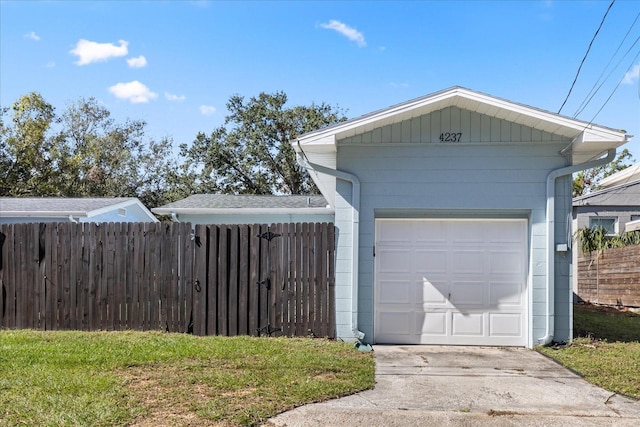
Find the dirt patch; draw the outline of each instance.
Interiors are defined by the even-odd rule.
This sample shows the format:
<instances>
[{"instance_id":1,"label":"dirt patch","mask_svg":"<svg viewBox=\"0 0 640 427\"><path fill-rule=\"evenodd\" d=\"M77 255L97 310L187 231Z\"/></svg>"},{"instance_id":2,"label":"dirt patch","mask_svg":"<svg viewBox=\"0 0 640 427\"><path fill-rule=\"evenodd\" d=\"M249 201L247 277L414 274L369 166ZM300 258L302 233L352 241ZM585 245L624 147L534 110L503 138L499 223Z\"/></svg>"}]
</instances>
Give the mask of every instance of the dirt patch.
<instances>
[{"instance_id":1,"label":"dirt patch","mask_svg":"<svg viewBox=\"0 0 640 427\"><path fill-rule=\"evenodd\" d=\"M577 308L585 311L589 311L608 315L609 316L637 317L640 317L640 312L639 314L637 308L621 306L602 305L589 303L582 303L580 304L576 304Z\"/></svg>"},{"instance_id":2,"label":"dirt patch","mask_svg":"<svg viewBox=\"0 0 640 427\"><path fill-rule=\"evenodd\" d=\"M119 373L121 377L125 379L125 385L134 398L144 407L145 413L137 417L130 425L134 427L178 427L213 426L220 427L229 425L225 423L218 423L199 417L190 407L190 402L196 400L207 399L212 391L207 386L200 384L192 384L185 377L178 383L165 381L169 378L180 378L180 375L172 372L179 368L171 367L149 367L145 368L130 368Z\"/></svg>"}]
</instances>

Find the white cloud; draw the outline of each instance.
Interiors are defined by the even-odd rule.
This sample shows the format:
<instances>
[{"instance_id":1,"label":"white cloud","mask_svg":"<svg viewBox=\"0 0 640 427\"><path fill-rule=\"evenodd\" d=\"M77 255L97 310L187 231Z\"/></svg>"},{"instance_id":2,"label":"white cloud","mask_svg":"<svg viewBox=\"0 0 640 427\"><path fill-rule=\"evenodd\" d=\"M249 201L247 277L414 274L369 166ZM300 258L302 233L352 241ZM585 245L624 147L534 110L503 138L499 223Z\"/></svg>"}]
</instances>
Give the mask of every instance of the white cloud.
<instances>
[{"instance_id":1,"label":"white cloud","mask_svg":"<svg viewBox=\"0 0 640 427\"><path fill-rule=\"evenodd\" d=\"M187 98L183 95L176 95L165 91L164 94L165 98L170 101L181 102L182 102Z\"/></svg>"},{"instance_id":2,"label":"white cloud","mask_svg":"<svg viewBox=\"0 0 640 427\"><path fill-rule=\"evenodd\" d=\"M320 24L321 28L333 30L345 36L350 40L355 42L360 47L365 47L366 43L364 35L355 29L339 21L335 20L331 20L327 23Z\"/></svg>"},{"instance_id":3,"label":"white cloud","mask_svg":"<svg viewBox=\"0 0 640 427\"><path fill-rule=\"evenodd\" d=\"M40 41L40 37L34 32L32 31L24 35L24 37L35 41Z\"/></svg>"},{"instance_id":4,"label":"white cloud","mask_svg":"<svg viewBox=\"0 0 640 427\"><path fill-rule=\"evenodd\" d=\"M147 65L147 61L145 57L144 56L140 56L138 57L130 58L126 60L129 67L134 68L142 68L146 66Z\"/></svg>"},{"instance_id":5,"label":"white cloud","mask_svg":"<svg viewBox=\"0 0 640 427\"><path fill-rule=\"evenodd\" d=\"M108 91L118 98L128 100L132 103L146 103L158 97L158 95L150 90L146 85L136 80L128 83L119 83L113 86L109 87Z\"/></svg>"},{"instance_id":6,"label":"white cloud","mask_svg":"<svg viewBox=\"0 0 640 427\"><path fill-rule=\"evenodd\" d=\"M409 84L407 83L401 83L391 82L390 85L395 88L408 88L409 86Z\"/></svg>"},{"instance_id":7,"label":"white cloud","mask_svg":"<svg viewBox=\"0 0 640 427\"><path fill-rule=\"evenodd\" d=\"M123 40L119 40L119 47L111 43L98 43L82 39L78 41L76 46L70 53L79 57L79 60L75 63L78 65L86 65L95 62L103 62L113 57L117 57L126 56L128 52L128 42Z\"/></svg>"},{"instance_id":8,"label":"white cloud","mask_svg":"<svg viewBox=\"0 0 640 427\"><path fill-rule=\"evenodd\" d=\"M54 61L50 61L44 66L47 68L54 68L56 64Z\"/></svg>"},{"instance_id":9,"label":"white cloud","mask_svg":"<svg viewBox=\"0 0 640 427\"><path fill-rule=\"evenodd\" d=\"M635 83L633 82L640 79L640 64L637 64L633 66L633 67L629 72L625 73L625 76L623 77L622 84L627 84L629 85Z\"/></svg>"},{"instance_id":10,"label":"white cloud","mask_svg":"<svg viewBox=\"0 0 640 427\"><path fill-rule=\"evenodd\" d=\"M206 116L214 114L216 112L216 108L212 106L206 105L202 105L199 107L201 114Z\"/></svg>"}]
</instances>

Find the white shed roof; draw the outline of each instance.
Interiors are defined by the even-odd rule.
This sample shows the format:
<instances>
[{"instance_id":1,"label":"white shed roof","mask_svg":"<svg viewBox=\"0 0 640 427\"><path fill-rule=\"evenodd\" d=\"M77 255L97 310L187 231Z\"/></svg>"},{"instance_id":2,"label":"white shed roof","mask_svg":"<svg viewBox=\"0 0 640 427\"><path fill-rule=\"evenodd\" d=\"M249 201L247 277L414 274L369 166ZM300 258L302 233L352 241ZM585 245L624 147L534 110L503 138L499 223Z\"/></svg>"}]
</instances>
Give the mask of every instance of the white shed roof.
<instances>
[{"instance_id":1,"label":"white shed roof","mask_svg":"<svg viewBox=\"0 0 640 427\"><path fill-rule=\"evenodd\" d=\"M636 181L640 179L640 163L631 166L607 177L601 180L599 184L601 188L608 188L622 184Z\"/></svg>"},{"instance_id":2,"label":"white shed roof","mask_svg":"<svg viewBox=\"0 0 640 427\"><path fill-rule=\"evenodd\" d=\"M137 206L148 215L150 221L156 222L158 221L152 213L135 197L82 197L76 198L54 197L30 197L22 198L0 197L0 217L17 218L43 217L52 218L66 218L70 216L84 218L98 215L121 208L125 208L133 205Z\"/></svg>"}]
</instances>

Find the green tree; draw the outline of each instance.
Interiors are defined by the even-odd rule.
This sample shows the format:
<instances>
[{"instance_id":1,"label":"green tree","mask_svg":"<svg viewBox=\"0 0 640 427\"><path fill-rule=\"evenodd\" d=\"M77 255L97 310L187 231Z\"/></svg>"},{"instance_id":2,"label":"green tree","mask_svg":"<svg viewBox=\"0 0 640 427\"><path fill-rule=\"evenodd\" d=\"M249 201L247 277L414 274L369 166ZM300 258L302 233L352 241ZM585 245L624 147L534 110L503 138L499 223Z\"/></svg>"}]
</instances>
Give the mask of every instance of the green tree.
<instances>
[{"instance_id":1,"label":"green tree","mask_svg":"<svg viewBox=\"0 0 640 427\"><path fill-rule=\"evenodd\" d=\"M65 179L59 184L64 187L63 194L70 196L84 196L111 195L137 197L146 205L154 207L163 197L165 179L163 174L175 167L171 153L173 143L170 138L164 138L159 141L146 141L145 134L146 122L138 120L127 120L119 124L111 117L111 113L94 98L85 99L81 98L67 107L61 118L62 130L62 144L59 160L60 169Z\"/></svg>"},{"instance_id":2,"label":"green tree","mask_svg":"<svg viewBox=\"0 0 640 427\"><path fill-rule=\"evenodd\" d=\"M50 135L50 131L56 120L54 107L45 101L40 94L33 92L19 98L11 108L3 108L0 112L0 166L0 194L11 196L41 196L56 193L55 183L56 179L55 157L57 150L57 140ZM4 118L11 113L9 124Z\"/></svg>"},{"instance_id":3,"label":"green tree","mask_svg":"<svg viewBox=\"0 0 640 427\"><path fill-rule=\"evenodd\" d=\"M187 160L181 171L183 182L191 182L189 192L218 192L228 194L309 194L318 192L307 172L296 163L294 148L289 143L300 135L328 125L346 120L342 111L323 103L306 106L286 107L287 97L282 91L271 94L261 93L247 101L243 96L233 95L227 103L228 114L223 125L217 128L209 135L200 132L191 146L181 145L181 155Z\"/></svg>"},{"instance_id":4,"label":"green tree","mask_svg":"<svg viewBox=\"0 0 640 427\"><path fill-rule=\"evenodd\" d=\"M39 94L34 93L21 97L12 107L13 115L11 123L5 123L4 118L9 109L1 110L3 120L0 124L0 164L4 180L0 191L0 195L19 196L37 196L98 197L103 196L126 197L138 197L145 205L152 207L165 203L167 176L178 167L172 155L173 141L169 138L164 138L159 141L149 140L145 137L146 122L137 120L127 120L121 123L117 122L111 117L111 113L94 98L81 98L69 104L67 108L59 117L55 115L54 108L43 100Z\"/></svg>"},{"instance_id":5,"label":"green tree","mask_svg":"<svg viewBox=\"0 0 640 427\"><path fill-rule=\"evenodd\" d=\"M573 197L577 197L588 194L599 189L599 182L603 179L615 173L625 169L633 164L633 155L625 148L613 161L605 165L598 167L585 170L574 175L573 182Z\"/></svg>"}]
</instances>

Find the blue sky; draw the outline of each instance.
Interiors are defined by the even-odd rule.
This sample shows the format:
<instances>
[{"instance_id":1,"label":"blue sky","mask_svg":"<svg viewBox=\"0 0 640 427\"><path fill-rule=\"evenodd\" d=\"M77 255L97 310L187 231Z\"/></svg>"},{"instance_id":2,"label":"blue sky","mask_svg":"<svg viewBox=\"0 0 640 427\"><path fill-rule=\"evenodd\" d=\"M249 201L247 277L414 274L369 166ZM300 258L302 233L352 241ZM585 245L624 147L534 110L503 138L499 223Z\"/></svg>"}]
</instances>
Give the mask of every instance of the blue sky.
<instances>
[{"instance_id":1,"label":"blue sky","mask_svg":"<svg viewBox=\"0 0 640 427\"><path fill-rule=\"evenodd\" d=\"M587 48L611 1L433 1L429 2L235 1L22 1L0 0L0 106L10 106L19 96L35 90L61 112L69 102L82 97L95 97L106 106L117 120L140 119L147 121L147 134L154 139L170 135L176 144L192 141L198 132L208 133L223 123L228 98L235 93L249 97L263 92L285 91L292 106L323 102L343 108L350 118L457 85L557 113L564 100ZM627 147L640 160L640 1L616 0L594 42L562 114L621 130L637 136ZM600 88L583 110L581 106L594 87Z\"/></svg>"}]
</instances>

